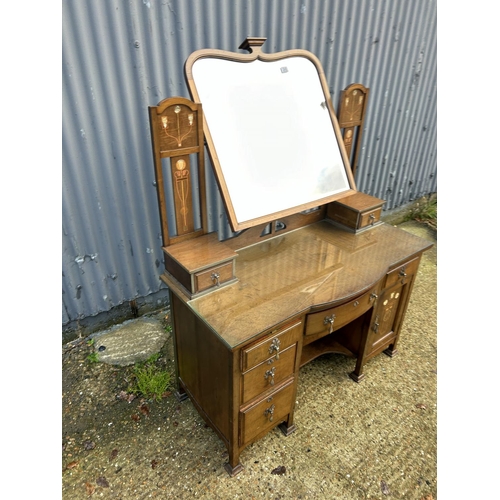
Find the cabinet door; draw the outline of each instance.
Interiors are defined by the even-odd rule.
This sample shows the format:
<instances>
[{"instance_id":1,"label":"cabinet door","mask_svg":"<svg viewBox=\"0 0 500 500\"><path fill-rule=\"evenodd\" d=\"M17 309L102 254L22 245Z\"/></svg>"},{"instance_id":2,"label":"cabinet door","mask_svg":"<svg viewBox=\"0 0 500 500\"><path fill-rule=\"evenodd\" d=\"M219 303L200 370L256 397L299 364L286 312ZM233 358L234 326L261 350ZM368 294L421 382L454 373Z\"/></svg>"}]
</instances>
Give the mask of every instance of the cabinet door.
<instances>
[{"instance_id":1,"label":"cabinet door","mask_svg":"<svg viewBox=\"0 0 500 500\"><path fill-rule=\"evenodd\" d=\"M368 339L367 352L366 356L372 357L387 348L386 353L391 356L396 355L396 346L400 330L409 300L411 291L420 260L420 258L416 258L406 263L388 273L385 286L374 308L373 317Z\"/></svg>"},{"instance_id":2,"label":"cabinet door","mask_svg":"<svg viewBox=\"0 0 500 500\"><path fill-rule=\"evenodd\" d=\"M400 266L387 274L385 285L374 306L370 325L361 337L355 370L348 375L358 383L364 378L363 367L366 361L383 351L391 357L397 354L397 344L401 327L407 307L419 263L420 258L416 258Z\"/></svg>"},{"instance_id":3,"label":"cabinet door","mask_svg":"<svg viewBox=\"0 0 500 500\"><path fill-rule=\"evenodd\" d=\"M369 354L375 354L375 351L380 351L396 336L398 312L401 302L402 294L404 285L397 283L383 292L377 301L377 305L374 311L371 327L371 345L369 350Z\"/></svg>"}]
</instances>

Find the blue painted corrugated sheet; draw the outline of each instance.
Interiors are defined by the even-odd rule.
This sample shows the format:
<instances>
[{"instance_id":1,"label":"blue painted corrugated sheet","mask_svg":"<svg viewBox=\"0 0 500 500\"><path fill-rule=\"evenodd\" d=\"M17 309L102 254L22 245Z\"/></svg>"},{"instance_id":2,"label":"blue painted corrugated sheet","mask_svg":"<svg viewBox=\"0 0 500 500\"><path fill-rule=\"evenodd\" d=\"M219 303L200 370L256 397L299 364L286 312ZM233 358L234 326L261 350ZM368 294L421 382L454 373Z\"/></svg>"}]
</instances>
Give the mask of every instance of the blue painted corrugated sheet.
<instances>
[{"instance_id":1,"label":"blue painted corrugated sheet","mask_svg":"<svg viewBox=\"0 0 500 500\"><path fill-rule=\"evenodd\" d=\"M295 48L310 50L321 60L330 88L333 104L337 106L341 90L351 83L361 83L370 88L370 97L357 176L358 189L387 200L386 209L392 209L436 190L437 149L436 112L436 1L384 0L372 1L296 0L105 0L70 1L63 0L63 239L63 324L107 311L124 302L153 294L163 287L158 277L163 267L159 221L154 182L147 107L169 96L189 96L183 73L184 61L195 49L214 48L235 51L247 35L268 37L263 50L273 52ZM219 230L221 236L229 234L221 201L212 178L209 188L210 229Z\"/></svg>"}]
</instances>

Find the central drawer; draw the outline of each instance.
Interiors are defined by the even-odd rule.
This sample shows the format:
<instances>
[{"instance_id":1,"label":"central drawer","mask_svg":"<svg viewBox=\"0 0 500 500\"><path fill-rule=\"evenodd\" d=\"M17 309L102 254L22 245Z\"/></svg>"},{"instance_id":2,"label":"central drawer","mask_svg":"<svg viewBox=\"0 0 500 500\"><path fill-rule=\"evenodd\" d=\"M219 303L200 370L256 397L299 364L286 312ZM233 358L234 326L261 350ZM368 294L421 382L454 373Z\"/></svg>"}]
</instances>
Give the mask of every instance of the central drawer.
<instances>
[{"instance_id":1,"label":"central drawer","mask_svg":"<svg viewBox=\"0 0 500 500\"><path fill-rule=\"evenodd\" d=\"M283 421L287 415L291 412L293 406L294 384L293 378L283 385L254 404L240 410L240 434L239 436L240 446L247 444L253 439L266 432L276 425Z\"/></svg>"},{"instance_id":2,"label":"central drawer","mask_svg":"<svg viewBox=\"0 0 500 500\"><path fill-rule=\"evenodd\" d=\"M261 393L276 386L282 381L294 373L295 369L296 349L297 344L293 344L280 353L279 359L273 357L265 361L243 374L241 378L241 404L246 403Z\"/></svg>"},{"instance_id":3,"label":"central drawer","mask_svg":"<svg viewBox=\"0 0 500 500\"><path fill-rule=\"evenodd\" d=\"M322 335L326 335L349 323L363 314L372 306L377 296L378 284L362 295L344 304L315 313L308 314L306 318L305 335L310 336L314 335L318 336Z\"/></svg>"}]
</instances>

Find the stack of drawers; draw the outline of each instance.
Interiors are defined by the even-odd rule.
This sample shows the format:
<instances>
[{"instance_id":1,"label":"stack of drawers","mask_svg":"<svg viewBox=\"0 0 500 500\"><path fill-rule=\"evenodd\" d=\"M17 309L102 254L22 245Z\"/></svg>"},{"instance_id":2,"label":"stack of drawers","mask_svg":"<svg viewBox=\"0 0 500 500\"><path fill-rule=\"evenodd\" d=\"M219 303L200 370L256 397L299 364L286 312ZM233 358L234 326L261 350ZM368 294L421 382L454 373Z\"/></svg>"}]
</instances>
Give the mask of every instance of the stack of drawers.
<instances>
[{"instance_id":1,"label":"stack of drawers","mask_svg":"<svg viewBox=\"0 0 500 500\"><path fill-rule=\"evenodd\" d=\"M288 419L288 428L292 427L290 416L293 412L298 368L298 345L302 335L302 321L297 321L277 330L241 351L240 401L239 422L239 446L243 447L266 433L272 428L283 421Z\"/></svg>"}]
</instances>

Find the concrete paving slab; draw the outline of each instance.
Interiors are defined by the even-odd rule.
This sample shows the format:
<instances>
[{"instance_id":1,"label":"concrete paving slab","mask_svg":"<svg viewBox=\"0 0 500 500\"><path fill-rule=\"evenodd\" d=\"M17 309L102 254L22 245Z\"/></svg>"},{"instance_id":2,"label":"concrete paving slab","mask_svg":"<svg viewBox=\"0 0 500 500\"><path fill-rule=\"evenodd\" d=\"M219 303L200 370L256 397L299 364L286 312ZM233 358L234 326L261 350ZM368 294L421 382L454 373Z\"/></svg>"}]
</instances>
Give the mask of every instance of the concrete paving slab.
<instances>
[{"instance_id":1,"label":"concrete paving slab","mask_svg":"<svg viewBox=\"0 0 500 500\"><path fill-rule=\"evenodd\" d=\"M124 322L109 329L93 335L95 349L98 354L99 361L113 365L126 366L146 360L161 349L165 343L169 334L165 331L163 326L159 320L149 317L143 317Z\"/></svg>"}]
</instances>

